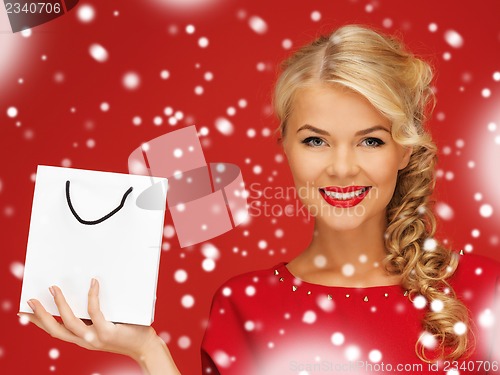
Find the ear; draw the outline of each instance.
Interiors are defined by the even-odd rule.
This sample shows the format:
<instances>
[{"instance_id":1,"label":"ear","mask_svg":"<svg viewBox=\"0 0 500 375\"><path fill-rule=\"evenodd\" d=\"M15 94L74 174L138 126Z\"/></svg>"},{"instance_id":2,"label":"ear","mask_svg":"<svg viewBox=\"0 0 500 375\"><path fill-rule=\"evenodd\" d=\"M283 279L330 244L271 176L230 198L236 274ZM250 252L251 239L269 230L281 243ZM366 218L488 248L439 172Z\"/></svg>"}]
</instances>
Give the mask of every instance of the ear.
<instances>
[{"instance_id":1,"label":"ear","mask_svg":"<svg viewBox=\"0 0 500 375\"><path fill-rule=\"evenodd\" d=\"M413 148L409 146L405 146L403 150L404 153L403 154L400 162L398 168L400 170L406 168L409 163L410 158L413 151Z\"/></svg>"}]
</instances>

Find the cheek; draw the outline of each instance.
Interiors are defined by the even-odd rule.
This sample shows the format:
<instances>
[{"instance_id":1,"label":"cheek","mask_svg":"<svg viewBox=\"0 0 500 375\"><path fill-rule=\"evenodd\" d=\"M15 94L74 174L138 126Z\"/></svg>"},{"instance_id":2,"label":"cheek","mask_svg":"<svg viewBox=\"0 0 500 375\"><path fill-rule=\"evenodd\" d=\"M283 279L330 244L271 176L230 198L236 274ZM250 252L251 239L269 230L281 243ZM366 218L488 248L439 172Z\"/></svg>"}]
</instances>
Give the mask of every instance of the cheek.
<instances>
[{"instance_id":1,"label":"cheek","mask_svg":"<svg viewBox=\"0 0 500 375\"><path fill-rule=\"evenodd\" d=\"M392 196L396 184L398 171L398 164L396 159L387 157L381 158L373 157L367 159L364 165L364 172L368 175L369 181L371 181L381 190L377 193L386 196Z\"/></svg>"},{"instance_id":2,"label":"cheek","mask_svg":"<svg viewBox=\"0 0 500 375\"><path fill-rule=\"evenodd\" d=\"M299 153L293 153L288 155L289 166L293 176L296 183L300 183L303 184L308 182L311 183L318 179L321 173L321 166L317 163L312 163L311 160L305 157Z\"/></svg>"}]
</instances>

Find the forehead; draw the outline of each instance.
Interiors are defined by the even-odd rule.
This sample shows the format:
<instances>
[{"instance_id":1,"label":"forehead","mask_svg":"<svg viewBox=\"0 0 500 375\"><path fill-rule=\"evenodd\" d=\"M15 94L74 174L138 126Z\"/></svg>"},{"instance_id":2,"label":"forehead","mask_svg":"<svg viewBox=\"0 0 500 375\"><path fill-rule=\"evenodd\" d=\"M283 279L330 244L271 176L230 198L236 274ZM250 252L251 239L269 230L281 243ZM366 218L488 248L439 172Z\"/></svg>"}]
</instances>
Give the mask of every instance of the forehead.
<instances>
[{"instance_id":1,"label":"forehead","mask_svg":"<svg viewBox=\"0 0 500 375\"><path fill-rule=\"evenodd\" d=\"M290 117L286 126L296 130L302 125L307 124L323 128L327 130L333 128L350 129L354 132L375 125L381 125L390 129L390 121L384 116L362 95L352 90L342 86L337 86L322 84L317 84L297 89L292 101Z\"/></svg>"}]
</instances>

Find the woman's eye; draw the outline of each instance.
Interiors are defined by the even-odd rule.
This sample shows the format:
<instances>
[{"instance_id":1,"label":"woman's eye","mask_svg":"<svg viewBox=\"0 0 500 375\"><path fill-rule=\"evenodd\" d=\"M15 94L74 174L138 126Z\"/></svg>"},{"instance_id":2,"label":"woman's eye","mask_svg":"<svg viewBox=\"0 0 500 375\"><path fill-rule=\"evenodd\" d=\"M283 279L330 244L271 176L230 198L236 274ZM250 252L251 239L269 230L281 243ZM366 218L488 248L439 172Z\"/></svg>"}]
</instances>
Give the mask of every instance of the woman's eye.
<instances>
[{"instance_id":1,"label":"woman's eye","mask_svg":"<svg viewBox=\"0 0 500 375\"><path fill-rule=\"evenodd\" d=\"M363 140L363 143L368 147L374 148L379 147L385 144L381 139L370 137L372 138L367 138Z\"/></svg>"},{"instance_id":2,"label":"woman's eye","mask_svg":"<svg viewBox=\"0 0 500 375\"><path fill-rule=\"evenodd\" d=\"M321 146L325 143L321 138L315 137L309 137L305 139L301 142L303 143L310 147L317 147Z\"/></svg>"}]
</instances>

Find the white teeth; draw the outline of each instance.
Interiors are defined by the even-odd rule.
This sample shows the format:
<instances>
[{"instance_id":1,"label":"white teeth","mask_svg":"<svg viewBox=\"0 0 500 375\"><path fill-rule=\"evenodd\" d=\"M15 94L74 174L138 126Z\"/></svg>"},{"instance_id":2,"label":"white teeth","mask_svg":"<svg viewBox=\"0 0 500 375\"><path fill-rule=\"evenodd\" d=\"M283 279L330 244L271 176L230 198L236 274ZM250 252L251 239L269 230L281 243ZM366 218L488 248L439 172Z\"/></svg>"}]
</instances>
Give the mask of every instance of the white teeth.
<instances>
[{"instance_id":1,"label":"white teeth","mask_svg":"<svg viewBox=\"0 0 500 375\"><path fill-rule=\"evenodd\" d=\"M358 190L353 192L347 193L340 193L329 191L324 190L324 193L330 197L331 197L338 200L348 200L360 195L364 193L368 188L362 188Z\"/></svg>"}]
</instances>

